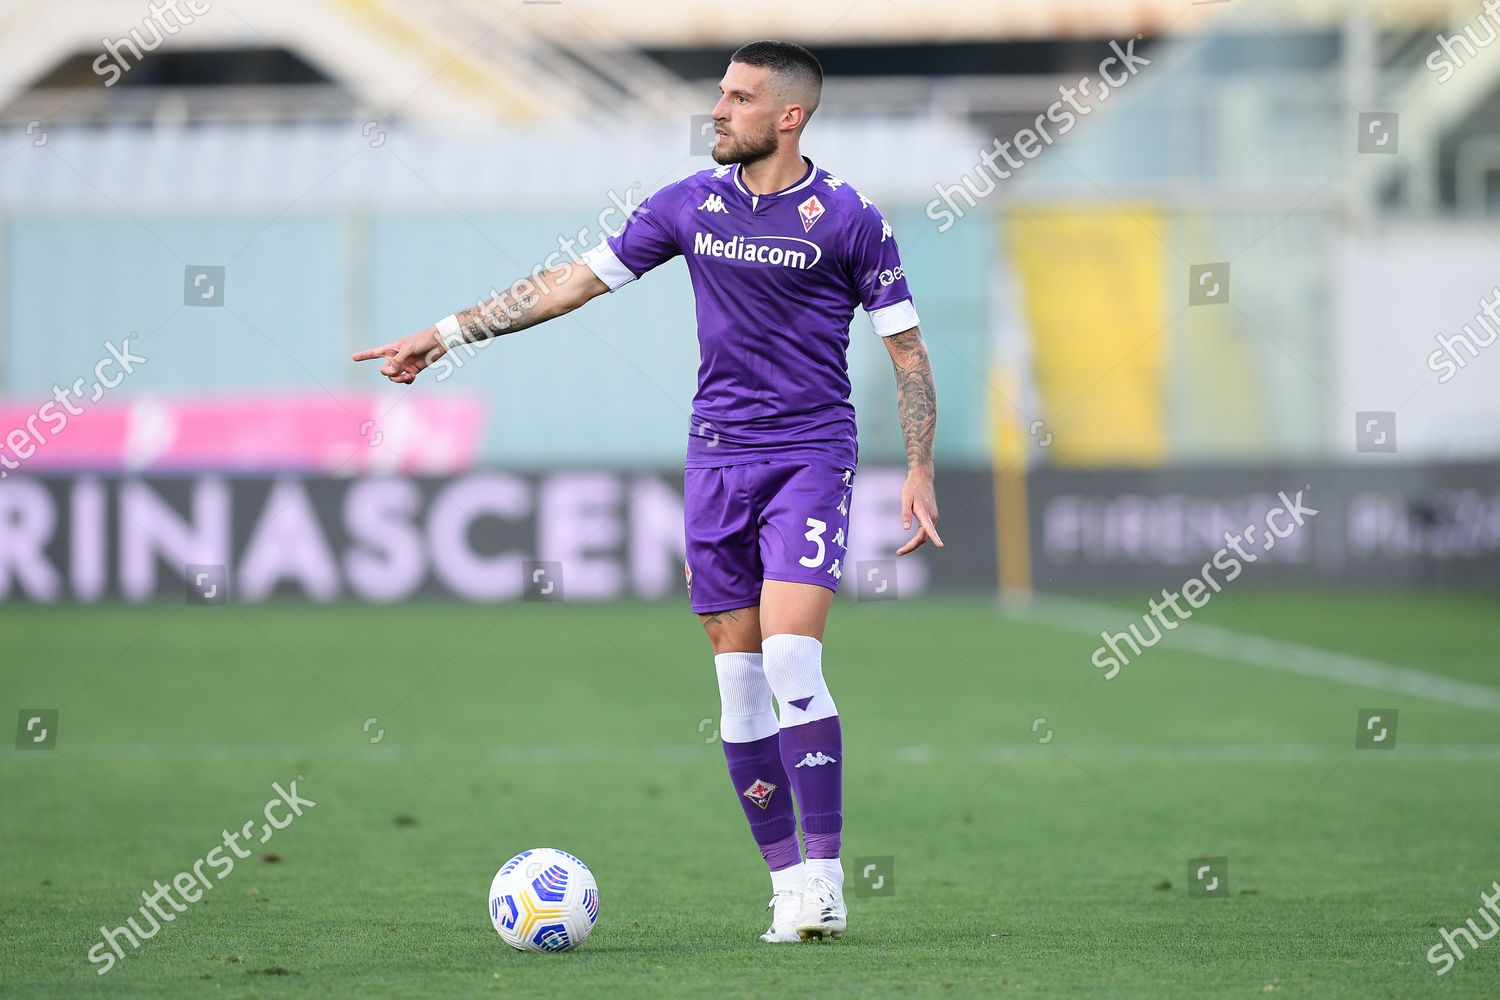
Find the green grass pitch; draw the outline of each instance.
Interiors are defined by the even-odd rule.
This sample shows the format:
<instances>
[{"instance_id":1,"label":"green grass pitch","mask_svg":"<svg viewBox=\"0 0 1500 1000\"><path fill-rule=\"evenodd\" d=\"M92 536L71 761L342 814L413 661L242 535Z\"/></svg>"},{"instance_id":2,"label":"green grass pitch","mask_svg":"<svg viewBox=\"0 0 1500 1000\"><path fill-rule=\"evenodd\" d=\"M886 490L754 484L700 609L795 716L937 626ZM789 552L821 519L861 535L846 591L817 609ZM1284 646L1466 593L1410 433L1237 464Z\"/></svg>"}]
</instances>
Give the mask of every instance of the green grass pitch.
<instances>
[{"instance_id":1,"label":"green grass pitch","mask_svg":"<svg viewBox=\"0 0 1500 1000\"><path fill-rule=\"evenodd\" d=\"M59 709L55 750L0 749L0 992L27 995L654 997L1491 997L1500 995L1500 936L1439 977L1424 957L1440 931L1475 916L1479 895L1500 873L1500 710L1271 669L1193 651L1173 633L1110 681L1089 662L1100 629L1122 630L1145 609L1137 598L1061 607L1077 626L1002 614L986 599L835 603L824 663L845 724L850 933L840 942L763 946L768 882L723 770L711 658L697 622L681 605L521 604L494 606L0 608L0 709ZM1227 592L1196 617L1217 626L1495 688L1498 608L1493 596ZM582 949L562 955L515 954L496 937L485 910L488 881L504 858L535 845L561 847L587 860L601 883L601 922ZM103 924L121 925L156 879L170 881L299 774L299 793L317 803L102 978L85 959ZM1399 710L1395 750L1354 749L1360 708ZM1188 894L1190 859L1227 857L1229 896L1202 900ZM856 858L893 857L893 877L875 896L855 896Z\"/></svg>"}]
</instances>

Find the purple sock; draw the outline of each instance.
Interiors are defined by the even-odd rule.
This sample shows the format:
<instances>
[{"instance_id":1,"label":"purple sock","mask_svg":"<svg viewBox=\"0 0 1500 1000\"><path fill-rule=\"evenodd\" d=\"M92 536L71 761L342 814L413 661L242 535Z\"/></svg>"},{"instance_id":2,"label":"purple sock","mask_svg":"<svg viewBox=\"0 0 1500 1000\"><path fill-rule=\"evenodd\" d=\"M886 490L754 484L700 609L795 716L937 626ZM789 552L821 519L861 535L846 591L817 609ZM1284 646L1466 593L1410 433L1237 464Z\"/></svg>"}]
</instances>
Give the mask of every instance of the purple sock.
<instances>
[{"instance_id":1,"label":"purple sock","mask_svg":"<svg viewBox=\"0 0 1500 1000\"><path fill-rule=\"evenodd\" d=\"M836 858L840 856L842 819L842 749L841 728L838 715L781 729L779 735L781 760L790 778L801 816L807 858Z\"/></svg>"},{"instance_id":2,"label":"purple sock","mask_svg":"<svg viewBox=\"0 0 1500 1000\"><path fill-rule=\"evenodd\" d=\"M777 871L801 863L793 805L793 789L783 765L777 734L745 743L722 742L731 781L749 822L752 834L771 871Z\"/></svg>"}]
</instances>

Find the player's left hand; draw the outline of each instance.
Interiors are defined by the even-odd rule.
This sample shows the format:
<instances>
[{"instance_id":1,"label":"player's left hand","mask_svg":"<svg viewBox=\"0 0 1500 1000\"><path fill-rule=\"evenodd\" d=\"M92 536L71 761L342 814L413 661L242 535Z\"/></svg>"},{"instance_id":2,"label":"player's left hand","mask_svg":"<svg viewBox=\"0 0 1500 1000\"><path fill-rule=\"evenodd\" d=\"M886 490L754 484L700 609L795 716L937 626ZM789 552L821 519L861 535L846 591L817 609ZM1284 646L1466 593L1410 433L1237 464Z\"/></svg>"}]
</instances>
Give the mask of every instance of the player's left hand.
<instances>
[{"instance_id":1,"label":"player's left hand","mask_svg":"<svg viewBox=\"0 0 1500 1000\"><path fill-rule=\"evenodd\" d=\"M909 472L902 489L901 500L903 527L909 531L914 517L919 525L918 533L897 550L896 556L904 555L916 549L929 540L938 548L943 548L943 543L935 529L938 513L933 482L933 475L931 469L915 469Z\"/></svg>"}]
</instances>

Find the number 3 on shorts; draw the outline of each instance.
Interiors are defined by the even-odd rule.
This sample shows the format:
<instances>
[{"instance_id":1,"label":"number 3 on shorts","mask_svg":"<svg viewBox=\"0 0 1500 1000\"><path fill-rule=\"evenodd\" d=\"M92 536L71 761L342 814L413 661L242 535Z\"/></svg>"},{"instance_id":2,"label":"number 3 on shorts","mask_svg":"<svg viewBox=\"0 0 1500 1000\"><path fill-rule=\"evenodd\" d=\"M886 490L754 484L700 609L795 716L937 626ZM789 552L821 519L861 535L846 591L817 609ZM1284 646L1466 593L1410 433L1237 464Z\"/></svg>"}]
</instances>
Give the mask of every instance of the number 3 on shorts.
<instances>
[{"instance_id":1,"label":"number 3 on shorts","mask_svg":"<svg viewBox=\"0 0 1500 1000\"><path fill-rule=\"evenodd\" d=\"M816 568L823 563L826 553L826 547L822 536L826 531L827 523L817 519L809 517L807 523L809 529L804 536L807 540L814 542L817 547L816 555L800 558L799 563L805 567Z\"/></svg>"}]
</instances>

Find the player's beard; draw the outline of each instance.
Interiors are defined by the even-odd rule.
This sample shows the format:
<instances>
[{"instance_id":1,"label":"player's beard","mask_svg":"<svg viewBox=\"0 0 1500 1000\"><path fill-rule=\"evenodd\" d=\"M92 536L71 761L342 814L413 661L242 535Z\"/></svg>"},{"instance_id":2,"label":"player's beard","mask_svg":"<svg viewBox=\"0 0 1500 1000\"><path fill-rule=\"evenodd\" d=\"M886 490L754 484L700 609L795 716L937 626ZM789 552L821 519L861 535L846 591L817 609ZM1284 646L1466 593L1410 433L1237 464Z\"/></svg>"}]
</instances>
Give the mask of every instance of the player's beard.
<instances>
[{"instance_id":1,"label":"player's beard","mask_svg":"<svg viewBox=\"0 0 1500 1000\"><path fill-rule=\"evenodd\" d=\"M741 134L721 137L712 150L711 155L716 162L722 165L737 163L748 165L764 160L774 154L778 149L777 131L774 123L770 123L763 132L756 134Z\"/></svg>"}]
</instances>

